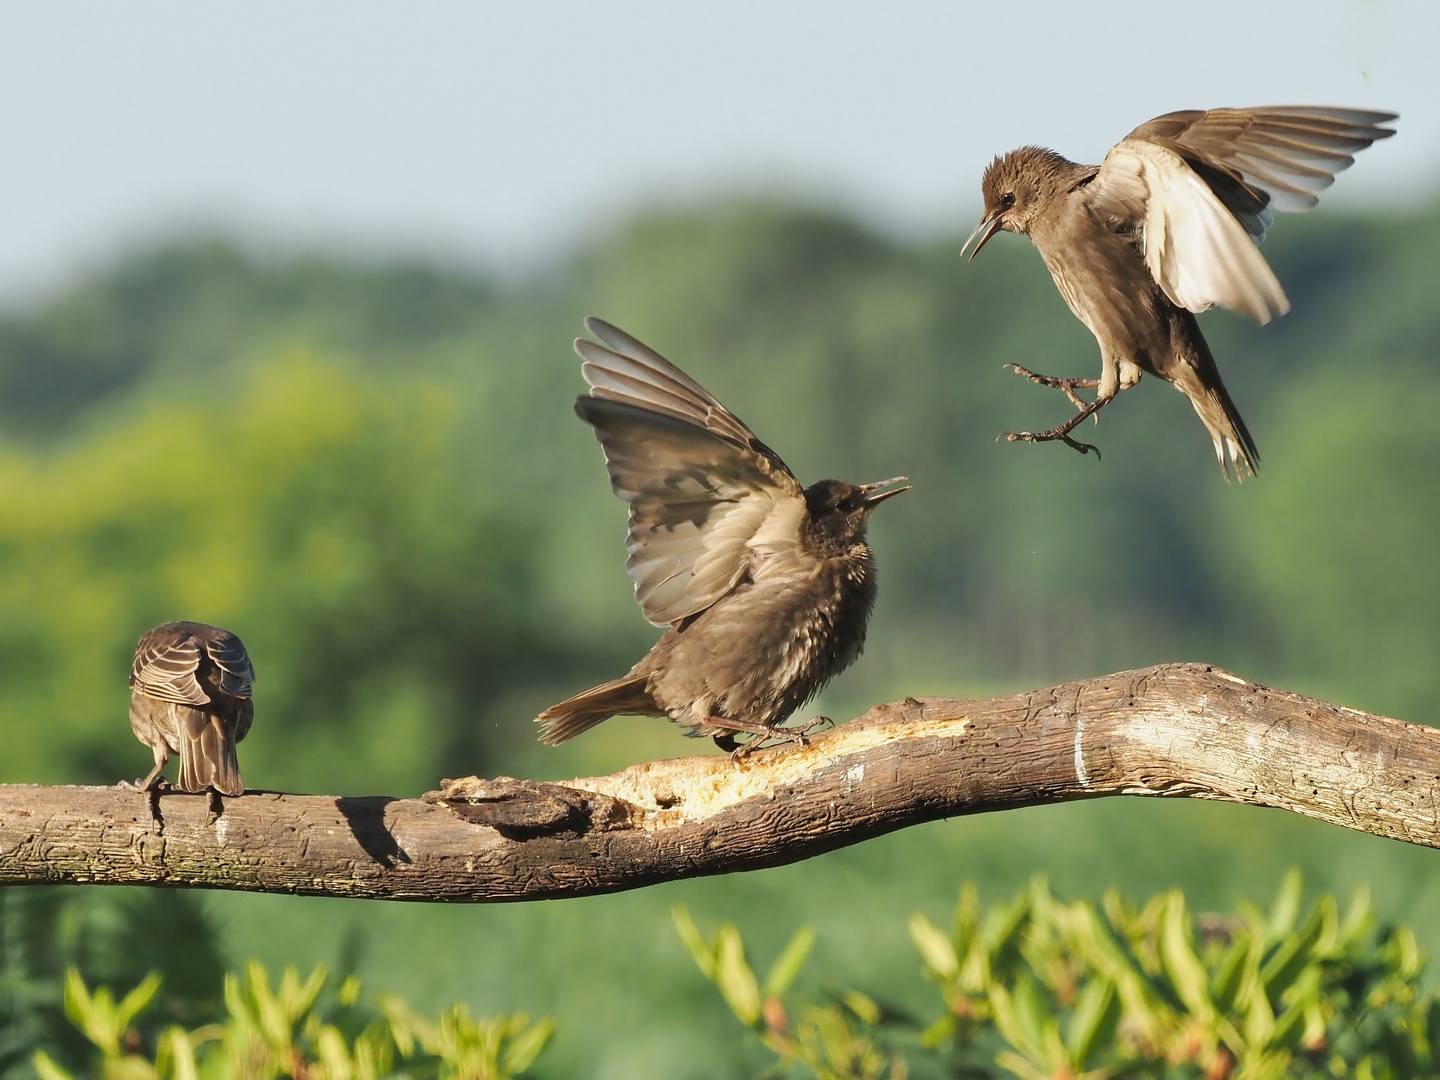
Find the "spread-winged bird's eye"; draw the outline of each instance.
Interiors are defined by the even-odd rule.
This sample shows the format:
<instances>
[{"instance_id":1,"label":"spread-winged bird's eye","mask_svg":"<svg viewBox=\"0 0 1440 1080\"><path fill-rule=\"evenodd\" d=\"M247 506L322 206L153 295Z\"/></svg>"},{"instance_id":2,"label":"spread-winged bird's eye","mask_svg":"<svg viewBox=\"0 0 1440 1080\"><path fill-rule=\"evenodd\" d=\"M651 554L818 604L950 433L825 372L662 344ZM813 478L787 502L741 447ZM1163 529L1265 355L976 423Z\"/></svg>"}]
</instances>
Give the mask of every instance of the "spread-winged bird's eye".
<instances>
[{"instance_id":1,"label":"spread-winged bird's eye","mask_svg":"<svg viewBox=\"0 0 1440 1080\"><path fill-rule=\"evenodd\" d=\"M1013 207L1015 200L1015 196L1013 192L1007 192L1000 198L1000 206L1002 210L1007 210Z\"/></svg>"}]
</instances>

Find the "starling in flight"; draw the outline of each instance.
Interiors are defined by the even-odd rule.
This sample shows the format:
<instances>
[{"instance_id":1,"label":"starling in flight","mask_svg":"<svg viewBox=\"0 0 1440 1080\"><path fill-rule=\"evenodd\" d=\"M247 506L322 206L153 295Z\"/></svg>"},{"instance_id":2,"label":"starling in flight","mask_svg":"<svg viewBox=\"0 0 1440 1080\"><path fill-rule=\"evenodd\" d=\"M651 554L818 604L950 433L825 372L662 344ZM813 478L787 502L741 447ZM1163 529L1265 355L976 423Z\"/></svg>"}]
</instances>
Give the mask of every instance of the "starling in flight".
<instances>
[{"instance_id":1,"label":"starling in flight","mask_svg":"<svg viewBox=\"0 0 1440 1080\"><path fill-rule=\"evenodd\" d=\"M155 766L142 784L142 790L152 790L171 754L180 756L177 790L191 793L210 789L221 795L238 796L244 792L235 745L247 735L253 721L252 687L255 672L241 640L228 630L195 622L171 622L148 631L138 642L129 680L132 690L130 721L136 737L153 751Z\"/></svg>"},{"instance_id":2,"label":"starling in flight","mask_svg":"<svg viewBox=\"0 0 1440 1080\"><path fill-rule=\"evenodd\" d=\"M1305 211L1362 148L1395 132L1379 125L1396 119L1396 114L1341 108L1302 106L1172 112L1148 121L1112 148L1100 166L1078 164L1042 147L1026 146L994 159L982 178L984 214L965 246L977 241L971 259L998 230L1028 234L1070 308L1097 338L1103 359L1100 379L1057 378L1012 365L1018 373L1042 385L1062 389L1079 411L1052 431L1008 433L1010 441L1062 440L1082 452L1095 448L1071 437L1072 429L1149 371L1186 394L1211 436L1224 475L1254 473L1258 457L1255 445L1225 387L1193 314L1218 304L1264 323L1290 309L1282 287L1256 247L1272 223L1272 211ZM1074 391L1095 388L1096 396L1087 404Z\"/></svg>"},{"instance_id":3,"label":"starling in flight","mask_svg":"<svg viewBox=\"0 0 1440 1080\"><path fill-rule=\"evenodd\" d=\"M627 569L643 613L652 624L669 629L627 674L552 706L537 717L543 743L558 744L617 714L667 716L697 736L711 736L723 749L737 748L736 734L749 734L748 747L773 736L803 743L803 732L779 725L860 655L876 593L875 566L865 535L868 516L879 503L907 489L903 477L863 486L825 479L803 489L782 459L697 383L648 347L608 323L591 317L585 326L602 344L579 338L575 343L591 393L576 400L576 413L593 427L604 450L613 491L630 505Z\"/></svg>"}]
</instances>

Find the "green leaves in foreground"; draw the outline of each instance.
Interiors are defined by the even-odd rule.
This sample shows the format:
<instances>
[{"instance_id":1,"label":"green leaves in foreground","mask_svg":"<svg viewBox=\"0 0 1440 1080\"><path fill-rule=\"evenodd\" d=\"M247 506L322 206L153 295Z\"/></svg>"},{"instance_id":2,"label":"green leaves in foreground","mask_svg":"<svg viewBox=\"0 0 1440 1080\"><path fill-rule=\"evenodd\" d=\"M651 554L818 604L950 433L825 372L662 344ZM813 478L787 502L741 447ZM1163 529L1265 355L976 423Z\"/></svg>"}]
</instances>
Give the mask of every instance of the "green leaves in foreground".
<instances>
[{"instance_id":1,"label":"green leaves in foreground","mask_svg":"<svg viewBox=\"0 0 1440 1080\"><path fill-rule=\"evenodd\" d=\"M416 1015L397 997L381 995L376 1010L360 1006L360 981L351 976L322 1007L327 972L318 966L303 982L294 968L286 968L274 988L263 965L251 961L243 979L232 974L225 979L226 1021L189 1030L173 1025L161 1033L151 1054L146 1054L133 1022L153 1000L161 981L153 974L118 1001L104 986L90 992L76 971L70 971L65 984L65 1013L99 1052L93 1075L109 1080L273 1080L282 1076L315 1080L376 1080L383 1077L447 1080L503 1080L524 1073L543 1049L554 1028L548 1019L532 1024L523 1014L473 1020L464 1005L453 1005L433 1022ZM41 1051L33 1059L41 1080L74 1080L72 1075Z\"/></svg>"},{"instance_id":2,"label":"green leaves in foreground","mask_svg":"<svg viewBox=\"0 0 1440 1080\"><path fill-rule=\"evenodd\" d=\"M1137 906L1112 891L1097 905L1060 902L1038 878L1012 900L982 912L973 886L964 886L949 933L919 914L910 917L909 932L944 1008L929 1026L887 1016L863 994L837 994L827 1005L792 1004L800 1019L791 1032L782 998L813 944L813 934L803 929L772 968L784 975L761 989L746 961L739 932L727 923L707 943L683 909L676 909L676 926L704 974L719 987L732 1012L777 1055L776 1076L802 1066L821 1080L903 1078L912 1064L927 1075L1019 1077L1023 1080L1106 1080L1127 1075L1246 1080L1331 1076L1378 1080L1437 1075L1440 1002L1420 985L1422 961L1408 927L1375 931L1367 890L1359 889L1343 916L1334 896L1321 896L1301 918L1301 880L1292 870L1268 913L1245 903L1234 915L1193 915L1177 889Z\"/></svg>"}]
</instances>

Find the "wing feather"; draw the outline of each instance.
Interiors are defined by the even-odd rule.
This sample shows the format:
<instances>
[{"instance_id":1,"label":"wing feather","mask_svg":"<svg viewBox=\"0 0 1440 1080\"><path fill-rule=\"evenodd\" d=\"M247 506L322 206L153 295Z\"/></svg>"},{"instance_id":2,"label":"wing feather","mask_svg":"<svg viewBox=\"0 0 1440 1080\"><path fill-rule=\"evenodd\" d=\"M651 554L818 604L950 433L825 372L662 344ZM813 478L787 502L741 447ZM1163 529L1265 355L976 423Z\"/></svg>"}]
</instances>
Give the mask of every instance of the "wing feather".
<instances>
[{"instance_id":1,"label":"wing feather","mask_svg":"<svg viewBox=\"0 0 1440 1080\"><path fill-rule=\"evenodd\" d=\"M254 669L242 642L234 633L218 628L211 628L217 632L206 636L204 643L207 654L218 670L218 689L229 697L248 698L253 694Z\"/></svg>"},{"instance_id":2,"label":"wing feather","mask_svg":"<svg viewBox=\"0 0 1440 1080\"><path fill-rule=\"evenodd\" d=\"M200 645L186 632L177 633L168 625L147 632L138 643L130 677L131 687L154 699L182 705L197 706L209 703L211 699L196 677L200 661Z\"/></svg>"},{"instance_id":3,"label":"wing feather","mask_svg":"<svg viewBox=\"0 0 1440 1080\"><path fill-rule=\"evenodd\" d=\"M1289 212L1307 211L1318 202L1318 193L1333 184L1335 175L1353 164L1353 155L1378 140L1392 136L1395 130L1381 126L1398 118L1394 113L1354 109L1312 106L1269 106L1240 109L1189 110L1161 115L1134 130L1125 139L1143 141L1171 148L1190 161L1201 161L1270 196L1274 209Z\"/></svg>"},{"instance_id":4,"label":"wing feather","mask_svg":"<svg viewBox=\"0 0 1440 1080\"><path fill-rule=\"evenodd\" d=\"M1148 268L1169 299L1196 313L1218 303L1262 323L1290 308L1276 275L1255 248L1273 222L1272 211L1302 211L1313 207L1338 172L1352 164L1354 153L1395 132L1380 125L1396 118L1393 114L1350 109L1300 106L1175 112L1147 121L1113 148L1086 191L1093 207L1114 226L1133 229L1141 239Z\"/></svg>"},{"instance_id":5,"label":"wing feather","mask_svg":"<svg viewBox=\"0 0 1440 1080\"><path fill-rule=\"evenodd\" d=\"M796 544L805 497L797 481L781 459L704 389L654 351L607 323L590 318L585 325L604 345L579 338L575 344L591 394L577 399L576 413L592 425L604 449L613 490L630 504L627 570L646 618L656 625L668 625L708 608L736 585L749 567L756 537L769 538L785 520L794 523L789 531Z\"/></svg>"},{"instance_id":6,"label":"wing feather","mask_svg":"<svg viewBox=\"0 0 1440 1080\"><path fill-rule=\"evenodd\" d=\"M254 679L254 670L242 642L231 631L201 623L176 622L161 625L147 632L137 645L129 682L133 688L156 700L197 707L212 702L207 681L224 696L250 698ZM213 668L213 681L202 671L202 667Z\"/></svg>"}]
</instances>

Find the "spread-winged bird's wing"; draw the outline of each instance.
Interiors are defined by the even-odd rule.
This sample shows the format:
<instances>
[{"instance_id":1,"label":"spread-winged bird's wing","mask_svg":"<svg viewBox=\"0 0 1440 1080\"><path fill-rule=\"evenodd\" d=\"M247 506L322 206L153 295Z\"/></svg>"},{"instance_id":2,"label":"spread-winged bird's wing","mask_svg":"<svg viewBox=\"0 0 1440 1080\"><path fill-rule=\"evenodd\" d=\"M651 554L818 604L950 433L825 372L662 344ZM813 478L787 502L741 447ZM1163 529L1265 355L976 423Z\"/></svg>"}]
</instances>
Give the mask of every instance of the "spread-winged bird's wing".
<instances>
[{"instance_id":1,"label":"spread-winged bird's wing","mask_svg":"<svg viewBox=\"0 0 1440 1080\"><path fill-rule=\"evenodd\" d=\"M578 338L575 343L591 393L576 400L576 413L593 426L605 452L613 490L631 505L627 568L646 619L656 625L668 625L708 608L735 586L750 564L752 553L763 556L769 546L797 545L805 504L802 488L783 461L710 394L657 353L609 323L589 317L585 327L604 344Z\"/></svg>"},{"instance_id":2,"label":"spread-winged bird's wing","mask_svg":"<svg viewBox=\"0 0 1440 1080\"><path fill-rule=\"evenodd\" d=\"M138 642L129 680L131 687L154 699L189 706L199 706L211 702L211 694L200 681L203 651L206 668L214 671L212 683L219 692L232 697L246 698L251 695L254 677L253 667L239 638L231 632L204 624L179 622L165 624L148 631Z\"/></svg>"},{"instance_id":3,"label":"spread-winged bird's wing","mask_svg":"<svg viewBox=\"0 0 1440 1080\"><path fill-rule=\"evenodd\" d=\"M1154 278L1173 302L1198 313L1217 303L1263 323L1290 306L1272 271L1255 247L1272 223L1271 211L1303 211L1312 208L1337 173L1353 164L1354 153L1395 132L1379 125L1396 119L1395 114L1343 108L1297 106L1182 111L1166 114L1143 124L1112 148L1087 192L1096 210L1113 223L1134 228L1143 236L1145 259Z\"/></svg>"}]
</instances>

